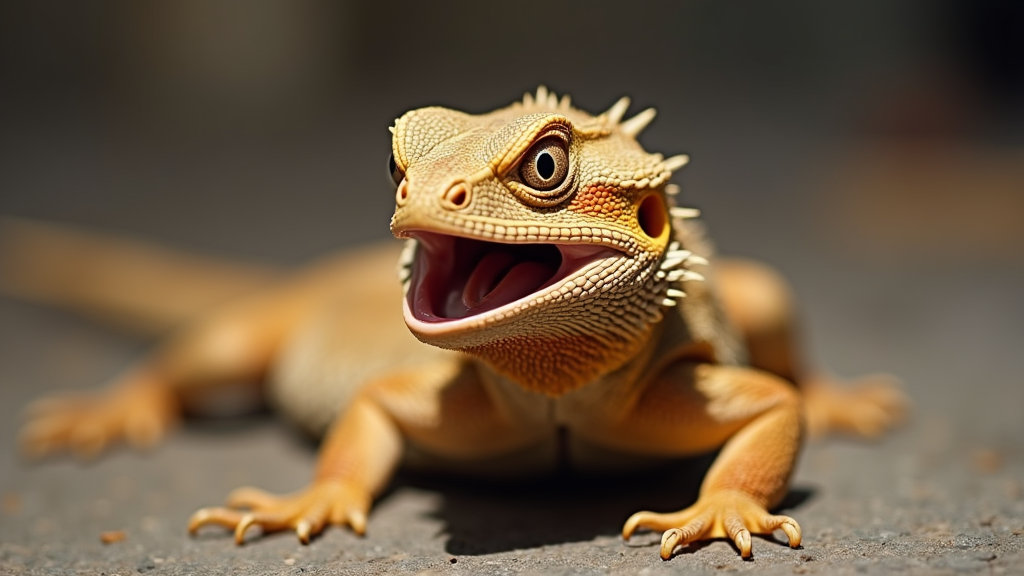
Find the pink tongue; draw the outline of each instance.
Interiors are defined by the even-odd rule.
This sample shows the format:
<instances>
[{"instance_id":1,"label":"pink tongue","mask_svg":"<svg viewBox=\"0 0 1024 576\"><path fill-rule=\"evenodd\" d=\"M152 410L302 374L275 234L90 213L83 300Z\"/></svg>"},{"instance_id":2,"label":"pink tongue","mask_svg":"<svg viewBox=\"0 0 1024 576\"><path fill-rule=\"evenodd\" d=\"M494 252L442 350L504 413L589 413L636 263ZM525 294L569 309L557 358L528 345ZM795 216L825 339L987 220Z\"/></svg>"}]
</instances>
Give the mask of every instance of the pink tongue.
<instances>
[{"instance_id":1,"label":"pink tongue","mask_svg":"<svg viewBox=\"0 0 1024 576\"><path fill-rule=\"evenodd\" d=\"M515 260L510 253L494 252L484 257L469 278L463 292L463 303L469 309L480 307L492 309L524 297L538 289L553 275L554 271L551 267L539 262L527 261L512 265Z\"/></svg>"},{"instance_id":2,"label":"pink tongue","mask_svg":"<svg viewBox=\"0 0 1024 576\"><path fill-rule=\"evenodd\" d=\"M463 290L462 301L468 310L475 307L493 290L500 280L513 264L514 260L510 253L501 251L488 253L477 265L471 274Z\"/></svg>"}]
</instances>

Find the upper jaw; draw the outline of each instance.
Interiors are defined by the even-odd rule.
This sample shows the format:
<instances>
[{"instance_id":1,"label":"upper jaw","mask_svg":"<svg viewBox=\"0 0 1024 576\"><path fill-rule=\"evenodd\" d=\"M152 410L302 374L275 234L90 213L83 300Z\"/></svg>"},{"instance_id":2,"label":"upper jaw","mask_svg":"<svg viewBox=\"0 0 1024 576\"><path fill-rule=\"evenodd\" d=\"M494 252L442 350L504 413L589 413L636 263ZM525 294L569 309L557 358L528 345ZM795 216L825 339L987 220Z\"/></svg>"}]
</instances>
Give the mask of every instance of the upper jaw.
<instances>
[{"instance_id":1,"label":"upper jaw","mask_svg":"<svg viewBox=\"0 0 1024 576\"><path fill-rule=\"evenodd\" d=\"M409 275L404 302L405 320L411 330L423 339L452 336L487 325L514 319L517 312L560 297L575 279L582 288L590 269L603 260L623 256L622 252L599 244L563 243L506 243L424 230L407 230L403 235L417 240L416 253L405 259L402 264L412 269L402 273Z\"/></svg>"}]
</instances>

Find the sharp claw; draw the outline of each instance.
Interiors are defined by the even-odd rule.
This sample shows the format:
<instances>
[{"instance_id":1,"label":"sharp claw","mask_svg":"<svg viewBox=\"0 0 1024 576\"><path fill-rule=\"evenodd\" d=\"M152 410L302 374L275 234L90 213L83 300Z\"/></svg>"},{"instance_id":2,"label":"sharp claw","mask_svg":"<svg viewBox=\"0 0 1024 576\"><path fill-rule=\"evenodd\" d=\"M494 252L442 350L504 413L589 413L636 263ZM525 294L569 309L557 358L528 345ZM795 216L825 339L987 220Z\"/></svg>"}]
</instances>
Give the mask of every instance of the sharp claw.
<instances>
[{"instance_id":1,"label":"sharp claw","mask_svg":"<svg viewBox=\"0 0 1024 576\"><path fill-rule=\"evenodd\" d=\"M241 545L244 544L245 534L249 527L255 523L256 518L254 514L250 513L244 515L240 520L235 530L235 540L237 545Z\"/></svg>"},{"instance_id":2,"label":"sharp claw","mask_svg":"<svg viewBox=\"0 0 1024 576\"><path fill-rule=\"evenodd\" d=\"M365 535L367 520L366 514L360 510L350 510L347 516L348 522L352 529L357 535L361 536Z\"/></svg>"},{"instance_id":3,"label":"sharp claw","mask_svg":"<svg viewBox=\"0 0 1024 576\"><path fill-rule=\"evenodd\" d=\"M308 545L311 537L312 525L308 520L303 519L296 524L296 532L300 542L304 545Z\"/></svg>"},{"instance_id":4,"label":"sharp claw","mask_svg":"<svg viewBox=\"0 0 1024 576\"><path fill-rule=\"evenodd\" d=\"M663 535L661 544L660 555L663 560L669 560L672 556L674 550L680 543L683 538L683 531L677 528L673 528L666 531Z\"/></svg>"},{"instance_id":5,"label":"sharp claw","mask_svg":"<svg viewBox=\"0 0 1024 576\"><path fill-rule=\"evenodd\" d=\"M752 545L750 532L745 528L736 533L734 541L740 551L742 558L750 558L752 554Z\"/></svg>"},{"instance_id":6,"label":"sharp claw","mask_svg":"<svg viewBox=\"0 0 1024 576\"><path fill-rule=\"evenodd\" d=\"M796 522L787 521L781 524L782 529L786 534L789 541L789 546L792 548L796 548L800 547L802 538L801 532L799 526L794 523Z\"/></svg>"},{"instance_id":7,"label":"sharp claw","mask_svg":"<svg viewBox=\"0 0 1024 576\"><path fill-rule=\"evenodd\" d=\"M195 535L200 527L207 523L210 517L210 512L206 507L195 512L190 518L188 526L188 531L190 535Z\"/></svg>"}]
</instances>

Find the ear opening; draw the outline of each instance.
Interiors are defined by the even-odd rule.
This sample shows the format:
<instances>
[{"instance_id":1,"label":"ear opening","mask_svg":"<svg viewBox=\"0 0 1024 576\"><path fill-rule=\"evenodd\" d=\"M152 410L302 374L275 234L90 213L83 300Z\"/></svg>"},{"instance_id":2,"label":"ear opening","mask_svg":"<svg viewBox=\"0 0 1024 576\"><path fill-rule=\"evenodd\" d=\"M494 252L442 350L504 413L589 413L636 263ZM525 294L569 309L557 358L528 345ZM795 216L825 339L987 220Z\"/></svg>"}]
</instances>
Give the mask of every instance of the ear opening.
<instances>
[{"instance_id":1,"label":"ear opening","mask_svg":"<svg viewBox=\"0 0 1024 576\"><path fill-rule=\"evenodd\" d=\"M667 233L668 225L668 216L665 204L659 194L652 193L647 195L641 200L637 210L637 219L640 227L644 234L653 239L660 239Z\"/></svg>"}]
</instances>

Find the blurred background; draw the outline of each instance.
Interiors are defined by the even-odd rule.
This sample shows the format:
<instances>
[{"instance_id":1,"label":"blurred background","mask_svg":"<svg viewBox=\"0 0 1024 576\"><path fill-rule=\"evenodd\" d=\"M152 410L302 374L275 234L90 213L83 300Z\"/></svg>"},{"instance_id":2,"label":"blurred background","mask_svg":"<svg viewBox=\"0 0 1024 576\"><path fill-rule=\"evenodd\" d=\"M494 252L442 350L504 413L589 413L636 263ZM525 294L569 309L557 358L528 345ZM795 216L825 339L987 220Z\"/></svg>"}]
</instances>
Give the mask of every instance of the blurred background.
<instances>
[{"instance_id":1,"label":"blurred background","mask_svg":"<svg viewBox=\"0 0 1024 576\"><path fill-rule=\"evenodd\" d=\"M1024 461L1024 75L1024 2L964 0L591 2L319 2L308 0L202 0L98 2L41 0L0 5L0 212L125 233L216 256L292 265L341 247L387 237L393 194L386 167L391 144L387 127L406 109L436 104L479 113L503 106L544 84L585 110L601 112L623 94L633 97L632 113L654 105L660 114L640 140L649 151L690 154L693 162L674 178L683 188L681 204L700 207L721 252L761 258L781 268L794 283L814 354L841 375L886 370L902 376L916 404L911 453L989 462ZM83 376L35 373L41 387L101 381L106 366ZM6 302L3 314L9 324L38 322L42 312ZM5 380L5 396L13 402L36 394ZM10 332L7 357L22 349ZM33 362L29 349L17 359Z\"/></svg>"}]
</instances>

